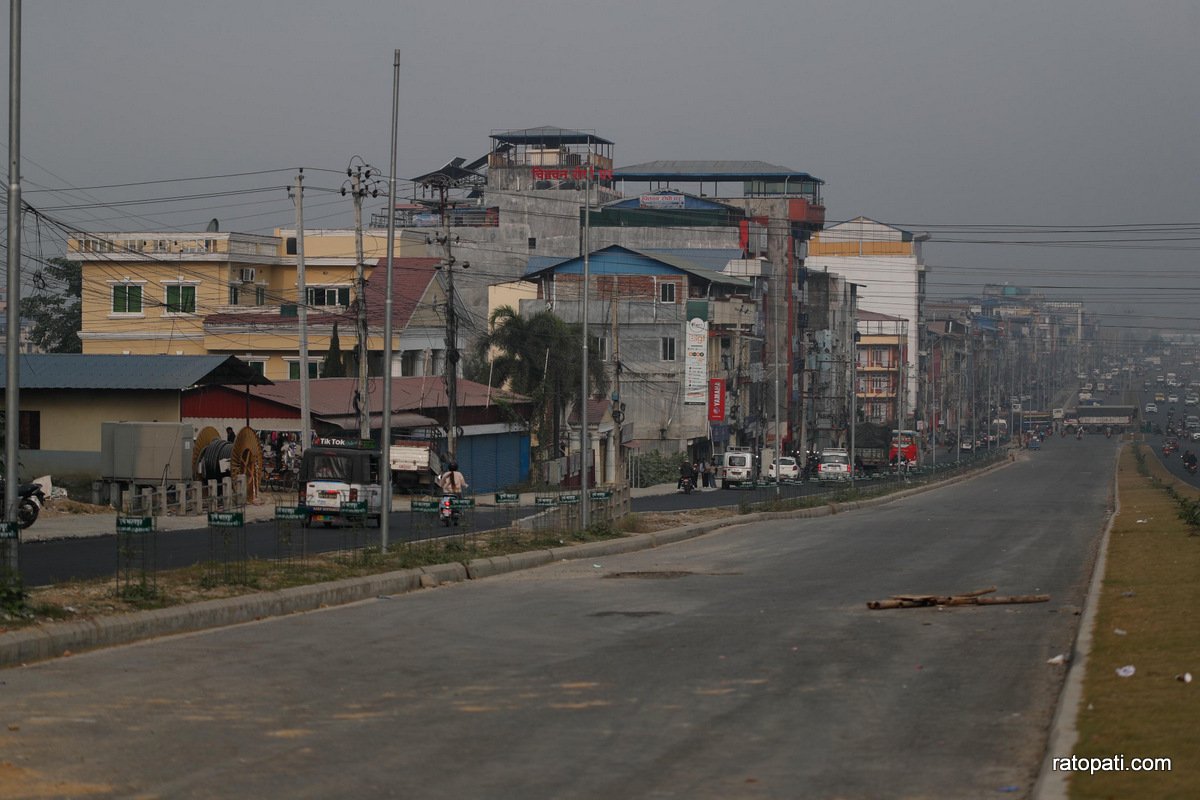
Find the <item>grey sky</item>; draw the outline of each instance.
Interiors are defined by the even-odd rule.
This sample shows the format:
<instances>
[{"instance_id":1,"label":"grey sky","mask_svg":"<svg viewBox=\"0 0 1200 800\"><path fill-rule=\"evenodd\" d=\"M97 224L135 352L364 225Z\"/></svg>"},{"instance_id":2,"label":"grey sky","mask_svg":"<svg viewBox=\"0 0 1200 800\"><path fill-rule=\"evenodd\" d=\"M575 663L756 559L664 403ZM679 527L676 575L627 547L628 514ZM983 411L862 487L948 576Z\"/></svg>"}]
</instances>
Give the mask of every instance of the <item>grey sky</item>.
<instances>
[{"instance_id":1,"label":"grey sky","mask_svg":"<svg viewBox=\"0 0 1200 800\"><path fill-rule=\"evenodd\" d=\"M399 175L409 178L459 155L471 158L486 152L491 130L548 124L593 129L615 142L616 165L666 158L760 159L812 173L826 181L825 198L831 221L861 214L953 239L993 237L938 230L939 225L1015 223L1058 226L1189 221L1197 226L1162 236L1195 237L1200 215L1197 195L1200 4L1193 2L797 2L785 0L579 3L561 0L382 2L110 0L24 3L23 152L26 200L51 209L82 197L36 191L296 167L341 170L354 153L385 169L388 163L392 50L402 49ZM939 292L963 291L988 279L1089 288L1089 296L1151 311L1167 294L1122 287L1163 285L1200 291L1193 241L1140 249L931 244L926 250ZM218 216L224 229L263 231L291 223L291 205L280 192L182 204L51 212L84 228L138 230L166 224L197 227ZM289 173L251 178L88 192L92 199L112 200L287 184ZM311 212L318 226L344 225L350 202L327 195ZM340 176L313 172L309 182L337 189Z\"/></svg>"}]
</instances>

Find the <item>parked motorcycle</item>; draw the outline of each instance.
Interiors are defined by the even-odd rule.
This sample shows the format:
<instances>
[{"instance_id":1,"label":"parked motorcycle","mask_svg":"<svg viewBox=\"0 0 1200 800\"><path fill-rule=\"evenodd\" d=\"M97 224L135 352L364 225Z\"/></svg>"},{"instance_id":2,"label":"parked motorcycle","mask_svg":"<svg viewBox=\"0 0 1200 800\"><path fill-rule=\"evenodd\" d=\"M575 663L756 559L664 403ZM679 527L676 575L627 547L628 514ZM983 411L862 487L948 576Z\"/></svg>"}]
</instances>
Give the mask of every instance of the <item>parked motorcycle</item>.
<instances>
[{"instance_id":1,"label":"parked motorcycle","mask_svg":"<svg viewBox=\"0 0 1200 800\"><path fill-rule=\"evenodd\" d=\"M18 486L17 512L16 520L21 530L31 526L37 519L47 499L45 491L41 481L46 480L40 478L38 482L23 483ZM4 497L5 485L4 480L0 477L0 497Z\"/></svg>"}]
</instances>

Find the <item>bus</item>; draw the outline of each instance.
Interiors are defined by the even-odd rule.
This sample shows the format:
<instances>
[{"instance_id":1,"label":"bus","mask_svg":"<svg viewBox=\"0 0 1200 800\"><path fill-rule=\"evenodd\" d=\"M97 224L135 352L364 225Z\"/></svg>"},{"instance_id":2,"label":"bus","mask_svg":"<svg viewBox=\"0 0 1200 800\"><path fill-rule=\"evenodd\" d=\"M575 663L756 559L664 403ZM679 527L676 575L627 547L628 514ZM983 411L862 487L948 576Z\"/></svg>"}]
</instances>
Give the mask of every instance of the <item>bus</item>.
<instances>
[{"instance_id":1,"label":"bus","mask_svg":"<svg viewBox=\"0 0 1200 800\"><path fill-rule=\"evenodd\" d=\"M912 467L917 465L919 445L919 434L913 430L893 430L889 451L889 463Z\"/></svg>"}]
</instances>

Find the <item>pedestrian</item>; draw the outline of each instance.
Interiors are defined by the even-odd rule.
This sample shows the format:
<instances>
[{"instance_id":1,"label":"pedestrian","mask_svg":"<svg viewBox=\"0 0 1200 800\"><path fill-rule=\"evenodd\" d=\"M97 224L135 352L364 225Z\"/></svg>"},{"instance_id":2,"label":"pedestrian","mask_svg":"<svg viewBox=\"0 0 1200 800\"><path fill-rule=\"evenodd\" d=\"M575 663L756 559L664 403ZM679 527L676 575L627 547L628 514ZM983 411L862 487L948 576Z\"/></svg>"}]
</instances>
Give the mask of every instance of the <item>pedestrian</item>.
<instances>
[{"instance_id":1,"label":"pedestrian","mask_svg":"<svg viewBox=\"0 0 1200 800\"><path fill-rule=\"evenodd\" d=\"M698 468L698 472L700 479L700 484L701 488L708 488L708 463L706 459L702 459L699 463Z\"/></svg>"},{"instance_id":2,"label":"pedestrian","mask_svg":"<svg viewBox=\"0 0 1200 800\"><path fill-rule=\"evenodd\" d=\"M236 434L231 426L227 426L226 437L228 442L233 443L236 438Z\"/></svg>"}]
</instances>

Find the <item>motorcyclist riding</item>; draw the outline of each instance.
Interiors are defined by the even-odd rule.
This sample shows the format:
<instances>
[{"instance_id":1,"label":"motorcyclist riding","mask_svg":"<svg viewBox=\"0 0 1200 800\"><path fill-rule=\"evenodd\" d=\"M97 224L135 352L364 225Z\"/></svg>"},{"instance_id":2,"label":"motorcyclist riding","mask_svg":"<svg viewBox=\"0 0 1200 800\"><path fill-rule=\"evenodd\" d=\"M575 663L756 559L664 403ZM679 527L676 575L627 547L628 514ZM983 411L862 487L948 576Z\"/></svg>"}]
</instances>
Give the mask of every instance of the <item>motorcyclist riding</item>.
<instances>
[{"instance_id":1,"label":"motorcyclist riding","mask_svg":"<svg viewBox=\"0 0 1200 800\"><path fill-rule=\"evenodd\" d=\"M459 511L453 501L457 498L461 498L468 485L464 475L458 469L457 461L450 461L445 471L437 478L437 484L442 492L442 498L438 508L444 525L448 525L452 522L458 525Z\"/></svg>"}]
</instances>

